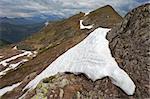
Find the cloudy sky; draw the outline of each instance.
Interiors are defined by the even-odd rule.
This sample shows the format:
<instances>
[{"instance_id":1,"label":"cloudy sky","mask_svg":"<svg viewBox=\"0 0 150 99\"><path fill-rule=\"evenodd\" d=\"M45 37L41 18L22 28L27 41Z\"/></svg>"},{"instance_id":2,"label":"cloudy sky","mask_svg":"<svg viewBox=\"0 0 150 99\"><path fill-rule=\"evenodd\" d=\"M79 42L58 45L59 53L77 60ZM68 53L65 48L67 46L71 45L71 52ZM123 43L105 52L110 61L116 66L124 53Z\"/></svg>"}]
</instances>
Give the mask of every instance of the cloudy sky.
<instances>
[{"instance_id":1,"label":"cloudy sky","mask_svg":"<svg viewBox=\"0 0 150 99\"><path fill-rule=\"evenodd\" d=\"M135 7L145 3L150 2L150 0L0 0L0 16L15 17L28 17L40 15L51 15L55 14L56 15L67 16L67 17L76 13L81 12L79 11L86 12L91 11L95 9L109 4L110 5L122 15L126 14L128 11Z\"/></svg>"}]
</instances>

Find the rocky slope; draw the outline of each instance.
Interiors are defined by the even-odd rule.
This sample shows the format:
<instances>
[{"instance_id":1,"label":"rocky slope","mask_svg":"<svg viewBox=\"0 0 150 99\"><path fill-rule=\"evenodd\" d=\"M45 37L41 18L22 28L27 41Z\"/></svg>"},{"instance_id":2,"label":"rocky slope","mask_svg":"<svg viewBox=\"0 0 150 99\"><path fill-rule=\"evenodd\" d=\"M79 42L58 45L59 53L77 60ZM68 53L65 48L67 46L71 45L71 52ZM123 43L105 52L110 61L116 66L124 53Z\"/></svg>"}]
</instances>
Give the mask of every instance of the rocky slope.
<instances>
[{"instance_id":1,"label":"rocky slope","mask_svg":"<svg viewBox=\"0 0 150 99\"><path fill-rule=\"evenodd\" d=\"M150 56L150 40L149 42L150 36L150 4L146 4L134 9L126 15L122 23L114 28L108 33L107 38L110 42L110 48L112 52L112 54L115 58L121 68L122 68L128 73L135 83L136 85L136 90L134 95L132 96L128 96L122 91L111 83L109 79L107 78L93 82L87 78L83 75L82 74L77 76L72 74L58 74L54 76L45 79L39 83L35 90L34 90L30 92L26 95L26 99L31 98L32 96L33 99L37 98L41 98L43 99L47 98L52 99L68 99L72 98L75 99L96 99L103 98L107 99L111 97L113 99L119 98L132 99L143 99L148 98L150 97L149 88L149 79L150 72L149 74Z\"/></svg>"},{"instance_id":2,"label":"rocky slope","mask_svg":"<svg viewBox=\"0 0 150 99\"><path fill-rule=\"evenodd\" d=\"M18 54L22 53L19 49L30 50L36 50L38 53L36 57L28 57L29 61L21 64L15 69L13 69L7 72L4 76L0 77L0 88L4 88L10 85L15 84L19 82L21 82L21 84L13 90L7 93L0 98L5 99L15 99L21 96L26 91L22 91L26 84L43 70L52 62L58 57L69 49L77 44L85 38L91 32L96 28L99 26L111 28L122 21L122 17L115 12L115 10L110 6L106 6L92 12L86 16L85 15L84 13L80 13L62 21L57 22L50 24L41 31L35 35L32 36L26 40L16 44L18 49L14 49L11 48L16 45L11 45L10 46L6 48L0 49L1 56L5 56L0 60L3 60ZM82 18L83 24L87 25L88 24L94 24L94 27L91 29L80 30L79 22ZM19 61L21 59L27 58L25 57L24 56L12 61L10 61L10 63L14 63ZM89 83L87 79L88 78L85 78L87 83ZM97 20L98 21L93 21L93 20ZM82 76L81 78L78 79L82 79ZM2 70L4 69L3 67Z\"/></svg>"}]
</instances>

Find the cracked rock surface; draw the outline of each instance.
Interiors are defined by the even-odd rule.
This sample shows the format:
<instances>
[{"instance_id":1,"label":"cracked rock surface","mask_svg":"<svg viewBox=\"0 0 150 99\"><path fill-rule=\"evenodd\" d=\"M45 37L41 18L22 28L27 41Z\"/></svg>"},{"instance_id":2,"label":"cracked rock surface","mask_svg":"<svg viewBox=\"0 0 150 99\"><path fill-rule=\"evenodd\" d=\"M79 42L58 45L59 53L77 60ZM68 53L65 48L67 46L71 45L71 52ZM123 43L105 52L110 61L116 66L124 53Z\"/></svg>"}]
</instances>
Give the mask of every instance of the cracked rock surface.
<instances>
[{"instance_id":1,"label":"cracked rock surface","mask_svg":"<svg viewBox=\"0 0 150 99\"><path fill-rule=\"evenodd\" d=\"M118 62L119 66L125 70L133 80L134 81L137 88L136 87L136 91L134 97L142 98L146 98L150 97L150 77L149 79L150 73L150 29L150 4L146 4L134 9L126 15L122 23L118 26L113 29L108 33L107 38L110 42L109 46L110 46L112 52L113 58L114 56L117 62Z\"/></svg>"}]
</instances>

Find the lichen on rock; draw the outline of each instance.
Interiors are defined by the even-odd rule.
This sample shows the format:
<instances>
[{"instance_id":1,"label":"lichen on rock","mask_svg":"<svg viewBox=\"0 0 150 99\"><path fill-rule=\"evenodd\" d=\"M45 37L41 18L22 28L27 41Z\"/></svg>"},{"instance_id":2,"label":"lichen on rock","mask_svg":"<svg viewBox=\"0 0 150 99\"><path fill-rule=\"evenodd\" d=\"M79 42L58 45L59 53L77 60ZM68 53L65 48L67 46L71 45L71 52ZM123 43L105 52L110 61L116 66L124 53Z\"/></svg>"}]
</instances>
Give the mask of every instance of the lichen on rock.
<instances>
[{"instance_id":1,"label":"lichen on rock","mask_svg":"<svg viewBox=\"0 0 150 99\"><path fill-rule=\"evenodd\" d=\"M137 86L136 91L134 97L142 98L146 98L150 97L150 93L149 91L150 87L147 86L149 86L150 76L149 78L150 72L149 74L150 64L150 4L146 4L144 5L143 5L134 9L126 15L122 23L113 29L108 33L107 38L110 42L109 45L112 52L112 54L118 63L120 67L124 69L130 76L134 81L136 86ZM123 94L122 97L125 97Z\"/></svg>"}]
</instances>

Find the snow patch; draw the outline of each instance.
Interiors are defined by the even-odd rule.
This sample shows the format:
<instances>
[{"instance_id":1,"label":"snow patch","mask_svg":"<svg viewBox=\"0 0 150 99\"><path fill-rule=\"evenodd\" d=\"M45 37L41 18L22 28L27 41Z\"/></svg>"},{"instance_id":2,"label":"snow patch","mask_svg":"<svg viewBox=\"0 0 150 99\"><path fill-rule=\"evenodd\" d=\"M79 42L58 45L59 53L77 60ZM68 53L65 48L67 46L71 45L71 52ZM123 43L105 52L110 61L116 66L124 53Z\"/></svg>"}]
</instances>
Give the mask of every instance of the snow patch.
<instances>
[{"instance_id":1,"label":"snow patch","mask_svg":"<svg viewBox=\"0 0 150 99\"><path fill-rule=\"evenodd\" d=\"M4 60L0 62L1 65L6 66L9 64L7 62L14 60L18 58L26 55L29 56L32 54L30 51L24 51L24 53L14 56L10 58Z\"/></svg>"},{"instance_id":2,"label":"snow patch","mask_svg":"<svg viewBox=\"0 0 150 99\"><path fill-rule=\"evenodd\" d=\"M45 22L45 26L48 26L49 22Z\"/></svg>"},{"instance_id":3,"label":"snow patch","mask_svg":"<svg viewBox=\"0 0 150 99\"><path fill-rule=\"evenodd\" d=\"M1 56L0 54L0 59L4 57L5 56Z\"/></svg>"},{"instance_id":4,"label":"snow patch","mask_svg":"<svg viewBox=\"0 0 150 99\"><path fill-rule=\"evenodd\" d=\"M93 23L93 25L85 26L83 24L83 20L80 20L80 29L92 29L94 25Z\"/></svg>"},{"instance_id":5,"label":"snow patch","mask_svg":"<svg viewBox=\"0 0 150 99\"><path fill-rule=\"evenodd\" d=\"M34 58L37 54L37 52L35 50L33 53L30 51L28 51L22 50L23 53L20 54L12 57L4 60L0 62L1 65L5 66L9 65L8 61L9 62L23 56L31 57L32 55Z\"/></svg>"},{"instance_id":6,"label":"snow patch","mask_svg":"<svg viewBox=\"0 0 150 99\"><path fill-rule=\"evenodd\" d=\"M47 68L38 75L31 81L29 82L23 90L28 89L30 90L35 88L39 82L43 79L54 75L60 72L70 72L75 74L82 73L86 74L88 77L94 81L98 79L100 79L107 76L111 79L112 83L119 87L123 90L129 95L133 95L133 94L135 90L135 85L134 83L125 71L120 68L114 58L112 57L111 52L109 48L109 43L107 39L105 38L107 34L107 33L110 29L103 28L99 28L95 30L87 37L81 42L72 48L67 51L50 64Z\"/></svg>"},{"instance_id":7,"label":"snow patch","mask_svg":"<svg viewBox=\"0 0 150 99\"><path fill-rule=\"evenodd\" d=\"M28 59L23 59L23 60L19 62L14 64L10 64L9 67L4 70L0 72L0 76L1 76L5 75L9 70L14 69L22 63L29 61L28 60ZM1 78L2 77L0 77L0 78Z\"/></svg>"},{"instance_id":8,"label":"snow patch","mask_svg":"<svg viewBox=\"0 0 150 99\"><path fill-rule=\"evenodd\" d=\"M86 12L84 16L86 16L90 14L90 12Z\"/></svg>"},{"instance_id":9,"label":"snow patch","mask_svg":"<svg viewBox=\"0 0 150 99\"><path fill-rule=\"evenodd\" d=\"M10 86L5 87L1 89L0 90L0 96L4 95L6 92L11 91L15 88L19 86L21 83L17 83L15 84L14 84Z\"/></svg>"},{"instance_id":10,"label":"snow patch","mask_svg":"<svg viewBox=\"0 0 150 99\"><path fill-rule=\"evenodd\" d=\"M32 57L36 57L38 53L37 51L33 51Z\"/></svg>"},{"instance_id":11,"label":"snow patch","mask_svg":"<svg viewBox=\"0 0 150 99\"><path fill-rule=\"evenodd\" d=\"M17 48L17 46L15 46L11 49L15 50L19 50Z\"/></svg>"},{"instance_id":12,"label":"snow patch","mask_svg":"<svg viewBox=\"0 0 150 99\"><path fill-rule=\"evenodd\" d=\"M27 59L23 59L19 62L14 64L10 64L7 62L9 62L23 56L32 57L32 58L36 57L38 52L36 51L32 51L34 52L22 50L23 53L12 57L2 61L0 63L1 64L4 66L8 66L6 69L0 72L0 78L4 75L10 70L12 69L16 69L19 65L30 60Z\"/></svg>"}]
</instances>

